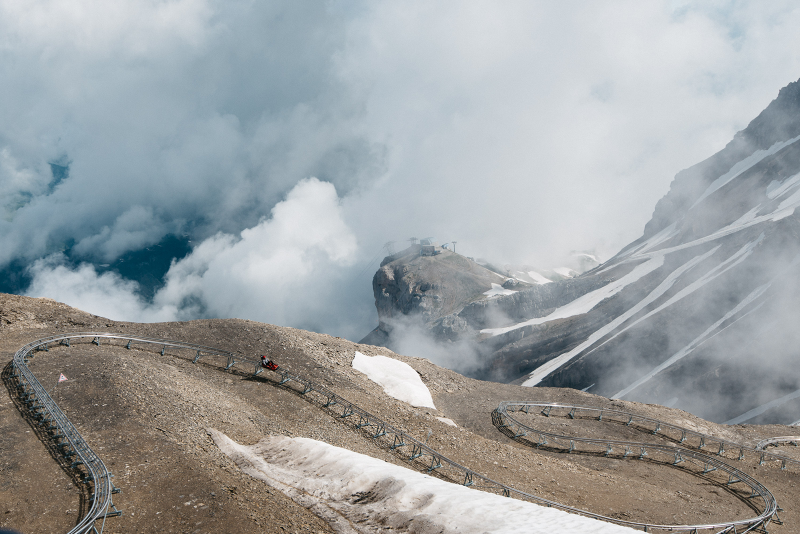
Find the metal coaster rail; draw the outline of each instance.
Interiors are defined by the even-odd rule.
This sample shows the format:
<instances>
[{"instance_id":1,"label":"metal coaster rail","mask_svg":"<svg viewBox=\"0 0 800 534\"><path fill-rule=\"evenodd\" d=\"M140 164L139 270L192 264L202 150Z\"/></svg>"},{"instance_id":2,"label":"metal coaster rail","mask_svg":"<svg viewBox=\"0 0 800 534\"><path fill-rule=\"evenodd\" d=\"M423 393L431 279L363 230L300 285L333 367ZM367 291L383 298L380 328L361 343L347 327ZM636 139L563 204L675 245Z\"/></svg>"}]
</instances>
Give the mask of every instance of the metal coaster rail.
<instances>
[{"instance_id":1,"label":"metal coaster rail","mask_svg":"<svg viewBox=\"0 0 800 534\"><path fill-rule=\"evenodd\" d=\"M783 443L787 443L795 445L795 446L800 445L800 436L794 435L796 436L784 436L769 438L761 441L755 446L755 450L762 451L766 449L766 447L773 445L778 445Z\"/></svg>"},{"instance_id":2,"label":"metal coaster rail","mask_svg":"<svg viewBox=\"0 0 800 534\"><path fill-rule=\"evenodd\" d=\"M800 468L800 462L790 458L724 440L652 418L619 410L567 404L519 401L503 401L493 413L493 423L508 436L536 448L558 449L568 453L579 452L598 454L609 457L658 460L676 466L685 462L692 462L699 466L698 474L706 475L713 472L728 475L724 485L729 487L739 484L747 486L750 492L748 499L760 499L763 504L763 510L758 516L738 521L703 525L665 525L647 524L647 530L687 531L715 530L738 533L762 529L766 532L766 525L773 521L780 522L777 515L779 508L774 497L765 487L752 477L719 459L727 451L739 451L736 460L744 460L746 452L758 456L760 466L767 460L779 461L783 470L789 465ZM646 429L651 435L660 434L674 443L663 444L581 437L551 433L531 427L515 419L509 412L531 413L531 407L545 417L561 416L573 419L589 418L608 423L612 422ZM693 438L697 440L696 449L678 446ZM714 448L718 449L707 454L698 452L705 447Z\"/></svg>"},{"instance_id":3,"label":"metal coaster rail","mask_svg":"<svg viewBox=\"0 0 800 534\"><path fill-rule=\"evenodd\" d=\"M321 385L279 367L274 371L280 378L279 385L293 382L301 386L300 395L309 397L313 394L322 406L330 410L340 419L359 418L354 427L364 430L370 438L382 441L391 451L411 450L406 460L429 463L427 470L465 485L521 499L585 516L650 532L660 531L696 533L702 531L740 534L760 529L766 532L766 524L777 518L778 506L772 494L762 485L746 474L711 456L680 447L609 440L579 438L541 432L526 426L509 415L509 411L528 411L533 406L551 410L569 408L573 417L585 410L600 411L599 420L620 415L628 419L628 423L652 423L657 427L653 433L671 431L682 432L682 442L691 437L699 439L701 448L711 442L720 444L719 457L727 449L737 448L741 451L754 451L761 455L761 464L765 459L782 461L782 468L800 463L788 458L735 444L660 421L620 411L549 403L504 402L491 414L496 425L518 440L530 431L557 443L567 439L570 452L576 449L576 444L605 446L609 452L615 447L640 448L641 457L647 455L647 450L663 454L667 452L675 456L675 464L688 459L703 463L706 467L705 473L719 469L729 475L728 485L745 484L752 490L751 499L760 498L763 502L763 511L753 518L713 524L693 525L661 525L617 519L579 509L524 492L484 476L450 459L419 440L343 398ZM92 495L92 504L87 514L68 534L97 533L96 522L102 518L101 534L106 517L121 514L114 506L111 496L119 491L111 482L112 475L56 404L27 366L28 360L38 351L47 351L52 343L70 346L70 340L92 337L92 343L99 345L101 339L124 341L129 350L134 343L161 345L161 355L165 354L167 348L194 351L193 364L206 356L225 357L224 369L228 370L235 366L245 366L256 376L262 372L261 362L222 349L177 341L135 335L99 332L81 332L46 337L30 343L19 349L13 359L14 376L18 378L20 393L41 424L46 424L63 455L79 457L72 467L85 469L85 481Z\"/></svg>"},{"instance_id":4,"label":"metal coaster rail","mask_svg":"<svg viewBox=\"0 0 800 534\"><path fill-rule=\"evenodd\" d=\"M513 420L506 412L511 411L529 411L529 407L539 407L543 410L561 409L566 408L573 414L568 417L575 418L576 414L585 413L597 414L597 419L601 421L610 417L616 417L628 426L635 424L652 426L654 430L650 433L673 437L669 434L681 436L675 439L680 443L687 443L694 438L698 444L697 449L705 449L718 448L715 454L720 455L726 451L739 450L740 454L738 459L742 459L745 453L757 454L760 466L769 461L780 463L781 470L791 466L800 469L800 461L780 454L766 452L762 449L769 444L792 441L800 441L800 437L778 437L762 441L754 447L750 447L655 419L614 409L552 403L524 402L506 401L500 404L496 411ZM599 440L605 442L615 443L609 440ZM520 423L514 420L515 425ZM538 431L531 429L534 433Z\"/></svg>"}]
</instances>

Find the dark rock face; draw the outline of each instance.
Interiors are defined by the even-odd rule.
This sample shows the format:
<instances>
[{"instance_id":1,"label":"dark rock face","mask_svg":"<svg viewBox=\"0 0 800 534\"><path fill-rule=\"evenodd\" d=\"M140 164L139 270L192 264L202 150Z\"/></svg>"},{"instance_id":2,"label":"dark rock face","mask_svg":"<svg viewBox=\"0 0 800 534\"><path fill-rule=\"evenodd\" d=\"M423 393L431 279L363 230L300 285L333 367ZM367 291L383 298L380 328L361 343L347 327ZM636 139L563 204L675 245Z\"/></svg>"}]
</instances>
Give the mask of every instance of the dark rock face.
<instances>
[{"instance_id":1,"label":"dark rock face","mask_svg":"<svg viewBox=\"0 0 800 534\"><path fill-rule=\"evenodd\" d=\"M420 256L420 245L415 245L399 253L385 258L373 279L373 288L379 319L379 327L363 339L362 343L372 343L393 348L391 333L400 323L418 325L436 337L445 340L453 340L474 334L466 321L456 315L470 300L483 297L482 293L492 288L492 283L501 284L506 278L477 264L472 260L448 250L439 248L435 256Z\"/></svg>"},{"instance_id":2,"label":"dark rock face","mask_svg":"<svg viewBox=\"0 0 800 534\"><path fill-rule=\"evenodd\" d=\"M670 190L656 205L653 217L646 225L643 237L634 244L650 237L684 215L691 205L714 180L726 172L738 162L744 159L755 151L767 149L775 144L800 135L800 81L791 83L781 90L777 98L742 131L737 133L734 138L723 150L704 161L678 173L671 185Z\"/></svg>"},{"instance_id":3,"label":"dark rock face","mask_svg":"<svg viewBox=\"0 0 800 534\"><path fill-rule=\"evenodd\" d=\"M400 314L405 315L421 315L424 321L429 322L450 313L459 306L462 301L469 298L476 292L485 291L491 288L491 281L503 281L500 277L465 258L443 249L438 256L419 256L417 247L411 247L410 252L382 265L373 278L373 286L379 317L382 322L389 322Z\"/></svg>"},{"instance_id":4,"label":"dark rock face","mask_svg":"<svg viewBox=\"0 0 800 534\"><path fill-rule=\"evenodd\" d=\"M512 322L521 322L532 318L543 317L558 307L568 303L589 292L605 285L611 280L606 277L584 277L564 280L544 285L528 287L513 294L498 297L494 299L486 299L476 300L464 306L458 314L463 319L473 328L478 330L497 326L499 321Z\"/></svg>"}]
</instances>

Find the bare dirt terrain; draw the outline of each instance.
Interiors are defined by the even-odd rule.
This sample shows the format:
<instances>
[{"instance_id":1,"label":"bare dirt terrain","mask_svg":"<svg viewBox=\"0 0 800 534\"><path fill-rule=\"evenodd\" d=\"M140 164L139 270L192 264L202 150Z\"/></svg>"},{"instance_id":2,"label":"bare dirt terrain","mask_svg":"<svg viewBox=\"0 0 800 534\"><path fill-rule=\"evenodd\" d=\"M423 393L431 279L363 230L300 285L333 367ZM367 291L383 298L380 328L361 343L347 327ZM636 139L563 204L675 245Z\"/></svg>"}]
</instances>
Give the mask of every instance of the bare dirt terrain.
<instances>
[{"instance_id":1,"label":"bare dirt terrain","mask_svg":"<svg viewBox=\"0 0 800 534\"><path fill-rule=\"evenodd\" d=\"M14 352L22 345L51 333L87 331L119 332L186 341L236 351L251 358L264 353L294 373L308 377L411 434L456 461L498 481L556 501L614 517L659 523L697 523L756 515L743 498L707 478L688 475L680 469L647 462L538 451L508 438L492 425L491 412L503 400L551 401L611 407L612 400L569 389L530 388L472 380L434 365L427 360L396 355L384 348L356 344L339 338L243 320L208 320L162 324L137 324L109 321L52 301L0 294L0 362L6 387L0 401L0 525L28 533L68 531L78 521L87 503L78 486L18 401L8 372ZM276 533L333 532L327 523L279 492L243 473L211 440L206 429L215 428L242 444L252 444L269 434L313 438L400 465L417 468L315 402L278 383L273 373L256 376L237 367L224 372L224 360L205 357L194 365L191 353L172 350L162 356L156 347L103 343L98 347L86 341L37 353L28 365L115 475L114 483L123 490L113 500L123 515L106 520L105 532ZM394 399L350 365L356 350L368 355L386 354L411 364L429 388L438 409L416 408ZM726 426L709 423L684 412L660 406L614 401L613 406L750 445L767 437L791 435L798 429L784 426ZM770 532L800 532L800 472L742 462L736 463L772 491L782 508L783 525L771 525ZM654 437L621 425L529 415L530 423L564 433L652 441ZM782 445L775 450L796 455L796 446ZM458 427L441 423L436 417L450 417ZM60 372L69 379L56 385Z\"/></svg>"}]
</instances>

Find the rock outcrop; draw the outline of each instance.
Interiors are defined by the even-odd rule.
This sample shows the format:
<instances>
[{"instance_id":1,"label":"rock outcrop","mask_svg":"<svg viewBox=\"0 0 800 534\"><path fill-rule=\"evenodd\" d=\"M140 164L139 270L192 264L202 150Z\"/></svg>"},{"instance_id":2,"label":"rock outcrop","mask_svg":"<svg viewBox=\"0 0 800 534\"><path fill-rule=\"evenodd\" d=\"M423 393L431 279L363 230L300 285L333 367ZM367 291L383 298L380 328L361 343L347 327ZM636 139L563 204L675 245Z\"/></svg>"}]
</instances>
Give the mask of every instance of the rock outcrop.
<instances>
[{"instance_id":1,"label":"rock outcrop","mask_svg":"<svg viewBox=\"0 0 800 534\"><path fill-rule=\"evenodd\" d=\"M413 245L399 253L385 258L373 278L373 289L380 325L360 342L393 347L391 334L398 325L418 325L438 338L452 340L466 336L475 335L467 321L457 316L464 306L477 299L485 298L483 293L492 289L492 284L499 285L506 281L507 277L490 270L463 256L443 248L437 248L434 256L421 256L419 245Z\"/></svg>"}]
</instances>

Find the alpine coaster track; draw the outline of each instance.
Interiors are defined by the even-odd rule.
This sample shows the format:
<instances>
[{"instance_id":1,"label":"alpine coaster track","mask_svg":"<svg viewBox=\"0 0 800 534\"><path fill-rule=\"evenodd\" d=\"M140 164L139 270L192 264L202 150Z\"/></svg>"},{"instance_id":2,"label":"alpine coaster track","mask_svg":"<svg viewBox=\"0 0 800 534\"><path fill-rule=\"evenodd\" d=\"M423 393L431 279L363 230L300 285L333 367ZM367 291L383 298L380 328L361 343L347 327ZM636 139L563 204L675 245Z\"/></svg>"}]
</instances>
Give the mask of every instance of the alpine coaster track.
<instances>
[{"instance_id":1,"label":"alpine coaster track","mask_svg":"<svg viewBox=\"0 0 800 534\"><path fill-rule=\"evenodd\" d=\"M592 454L618 458L655 461L686 469L694 474L723 477L716 483L729 488L759 513L755 517L712 524L682 525L664 525L618 519L579 509L524 492L486 477L448 458L412 436L364 410L321 385L278 367L276 371L279 386L297 385L292 390L329 411L338 418L351 421L369 437L408 461L427 468L427 472L464 485L593 518L650 532L700 533L707 532L740 534L755 531L766 532L769 522L779 523L777 502L769 490L753 478L722 460L757 459L759 463L800 470L800 462L791 458L720 439L661 421L614 409L541 402L502 402L492 414L493 424L508 437L531 447L562 452ZM242 357L230 351L189 343L148 337L98 332L80 332L46 337L27 344L15 353L12 365L20 397L32 415L45 429L56 447L79 473L92 500L87 513L68 534L102 533L107 517L120 515L111 497L120 491L112 482L113 475L53 400L26 364L39 351L48 351L51 344L70 346L71 341L91 338L91 343L99 346L101 340L120 340L128 350L133 344L160 346L161 356L170 348L171 355L184 357L196 363L202 358L217 358L225 371L237 366L257 375L264 371L259 361ZM632 426L659 435L670 443L660 444L568 436L537 430L510 415L516 412L532 412L549 417L560 416L576 419L589 419ZM736 452L734 459L723 455Z\"/></svg>"}]
</instances>

